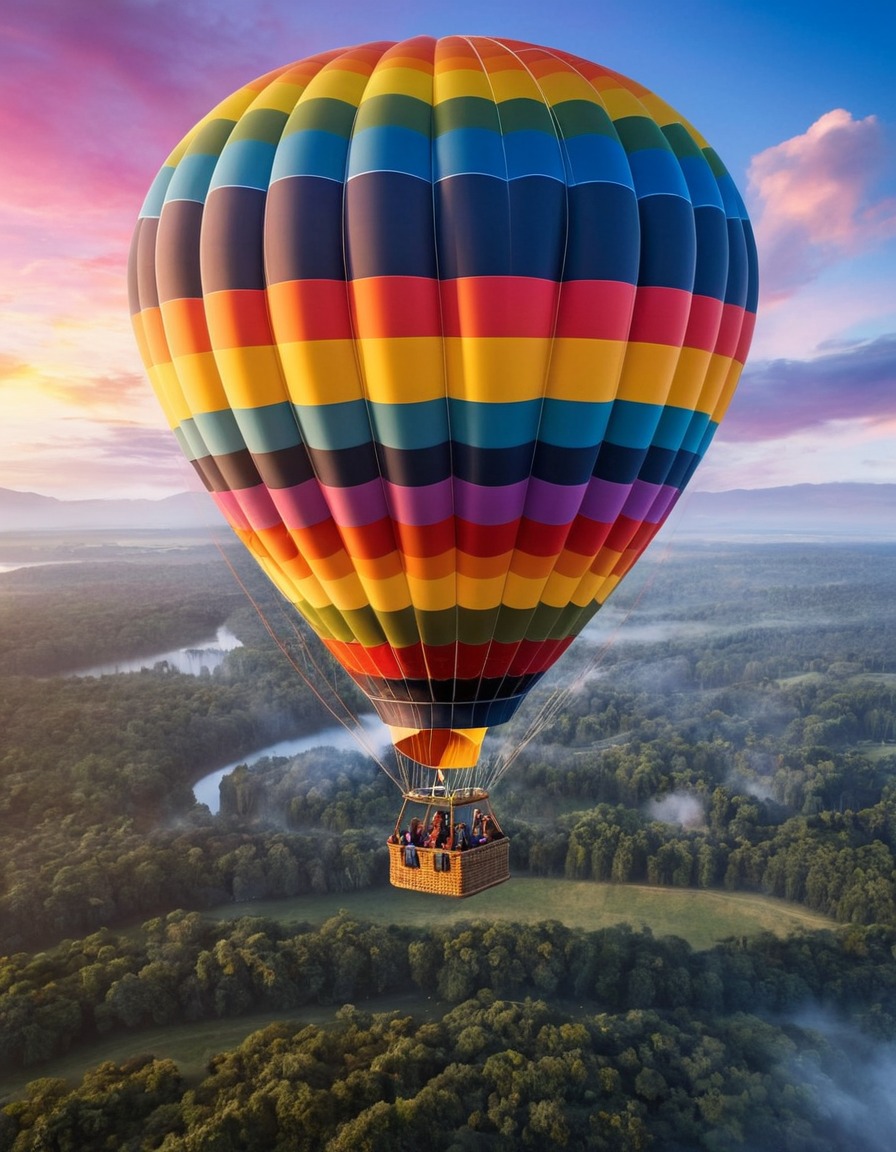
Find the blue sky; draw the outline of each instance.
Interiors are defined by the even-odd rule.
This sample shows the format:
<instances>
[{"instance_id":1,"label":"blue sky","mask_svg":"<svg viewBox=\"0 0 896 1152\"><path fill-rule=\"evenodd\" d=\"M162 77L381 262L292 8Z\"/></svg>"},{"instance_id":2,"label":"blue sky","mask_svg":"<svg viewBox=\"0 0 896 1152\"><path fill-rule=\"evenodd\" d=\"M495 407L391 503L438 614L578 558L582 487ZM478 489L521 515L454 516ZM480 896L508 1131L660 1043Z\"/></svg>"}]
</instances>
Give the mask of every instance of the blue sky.
<instances>
[{"instance_id":1,"label":"blue sky","mask_svg":"<svg viewBox=\"0 0 896 1152\"><path fill-rule=\"evenodd\" d=\"M71 498L106 495L161 496L195 486L190 468L181 460L143 374L127 315L124 275L130 233L146 188L170 148L214 103L256 75L323 49L375 39L401 39L418 34L489 34L556 46L598 61L640 80L688 117L718 150L745 196L757 232L762 280L760 317L750 360L731 410L692 486L698 490L831 481L896 482L896 92L892 77L896 46L896 6L880 4L683 2L632 0L624 5L563 0L538 5L500 0L315 4L213 0L13 0L0 15L0 151L12 160L0 185L0 400L0 486Z\"/></svg>"}]
</instances>

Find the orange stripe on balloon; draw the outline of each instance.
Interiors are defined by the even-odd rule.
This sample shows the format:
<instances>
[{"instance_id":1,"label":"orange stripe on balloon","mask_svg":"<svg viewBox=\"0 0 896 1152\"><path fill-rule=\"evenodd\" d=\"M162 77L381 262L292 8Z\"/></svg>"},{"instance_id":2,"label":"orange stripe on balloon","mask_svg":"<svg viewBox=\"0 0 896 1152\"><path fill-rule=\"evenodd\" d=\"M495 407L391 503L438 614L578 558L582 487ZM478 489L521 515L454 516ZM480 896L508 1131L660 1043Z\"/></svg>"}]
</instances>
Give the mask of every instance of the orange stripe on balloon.
<instances>
[{"instance_id":1,"label":"orange stripe on balloon","mask_svg":"<svg viewBox=\"0 0 896 1152\"><path fill-rule=\"evenodd\" d=\"M272 344L272 336L266 296L264 289L230 289L206 294L204 299L209 329L215 349L267 346Z\"/></svg>"},{"instance_id":2,"label":"orange stripe on balloon","mask_svg":"<svg viewBox=\"0 0 896 1152\"><path fill-rule=\"evenodd\" d=\"M349 306L348 286L344 280L309 279L282 282L268 285L267 294L272 326L279 343L335 339L352 339L354 333Z\"/></svg>"},{"instance_id":3,"label":"orange stripe on balloon","mask_svg":"<svg viewBox=\"0 0 896 1152\"><path fill-rule=\"evenodd\" d=\"M347 287L352 305L355 333L360 338L406 337L442 335L442 324L438 281L430 278L407 276L383 276L350 281Z\"/></svg>"},{"instance_id":4,"label":"orange stripe on balloon","mask_svg":"<svg viewBox=\"0 0 896 1152\"><path fill-rule=\"evenodd\" d=\"M180 298L162 302L161 308L165 329L172 358L208 352L213 349L208 331L204 301L200 298Z\"/></svg>"}]
</instances>

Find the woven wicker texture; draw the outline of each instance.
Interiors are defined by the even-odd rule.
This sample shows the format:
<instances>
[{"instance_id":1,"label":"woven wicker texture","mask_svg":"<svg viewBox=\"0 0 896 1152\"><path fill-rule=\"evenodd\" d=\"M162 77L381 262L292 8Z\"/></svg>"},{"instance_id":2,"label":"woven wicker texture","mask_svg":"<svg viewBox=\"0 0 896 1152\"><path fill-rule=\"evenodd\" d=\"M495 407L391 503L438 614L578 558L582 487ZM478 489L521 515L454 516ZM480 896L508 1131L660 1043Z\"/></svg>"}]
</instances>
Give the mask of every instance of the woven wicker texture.
<instances>
[{"instance_id":1,"label":"woven wicker texture","mask_svg":"<svg viewBox=\"0 0 896 1152\"><path fill-rule=\"evenodd\" d=\"M509 841L506 837L465 851L439 851L432 849L415 849L419 866L415 867L406 863L406 847L400 844L388 844L390 855L390 881L393 886L436 895L462 897L470 896L509 879ZM447 864L447 870L439 870L437 864Z\"/></svg>"}]
</instances>

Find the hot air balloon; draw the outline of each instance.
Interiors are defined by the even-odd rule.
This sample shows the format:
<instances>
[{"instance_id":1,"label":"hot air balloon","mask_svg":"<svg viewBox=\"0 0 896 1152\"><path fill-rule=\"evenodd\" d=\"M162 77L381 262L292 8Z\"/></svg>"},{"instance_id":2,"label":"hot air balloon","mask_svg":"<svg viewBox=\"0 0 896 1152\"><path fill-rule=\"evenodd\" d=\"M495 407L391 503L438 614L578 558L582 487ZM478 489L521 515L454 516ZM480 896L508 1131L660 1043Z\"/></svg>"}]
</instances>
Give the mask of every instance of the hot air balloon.
<instances>
[{"instance_id":1,"label":"hot air balloon","mask_svg":"<svg viewBox=\"0 0 896 1152\"><path fill-rule=\"evenodd\" d=\"M453 831L455 803L482 800L473 776L461 791L448 769L474 772L485 731L506 721L617 586L664 522L704 454L731 399L749 347L758 296L755 247L744 204L717 154L685 119L637 82L569 53L511 40L459 36L364 44L314 55L257 78L219 104L176 146L151 185L134 233L129 266L131 312L142 359L176 438L239 539L372 702L402 755L433 777L427 795L444 797Z\"/></svg>"}]
</instances>

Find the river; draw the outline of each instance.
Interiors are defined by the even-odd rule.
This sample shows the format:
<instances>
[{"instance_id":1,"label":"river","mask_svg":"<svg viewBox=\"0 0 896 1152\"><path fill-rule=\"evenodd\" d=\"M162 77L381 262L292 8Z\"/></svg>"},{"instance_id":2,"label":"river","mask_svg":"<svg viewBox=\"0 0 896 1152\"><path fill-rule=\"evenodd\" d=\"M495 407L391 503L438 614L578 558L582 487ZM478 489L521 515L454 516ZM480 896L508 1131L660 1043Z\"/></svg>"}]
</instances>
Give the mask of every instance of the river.
<instances>
[{"instance_id":1,"label":"river","mask_svg":"<svg viewBox=\"0 0 896 1152\"><path fill-rule=\"evenodd\" d=\"M150 669L162 662L184 674L199 675L206 669L209 673L222 664L228 652L242 646L241 641L225 626L220 626L214 636L192 646L127 660L121 660L78 670L69 675L77 677L94 677L139 671L143 669Z\"/></svg>"},{"instance_id":2,"label":"river","mask_svg":"<svg viewBox=\"0 0 896 1152\"><path fill-rule=\"evenodd\" d=\"M193 790L197 802L207 805L211 812L217 813L220 802L219 785L222 778L243 763L250 767L265 757L291 757L315 747L328 747L344 750L367 751L354 736L355 730L378 755L390 745L390 737L387 729L374 713L359 716L356 729L349 730L338 724L298 738L283 741L248 754L200 779L194 786Z\"/></svg>"}]
</instances>

